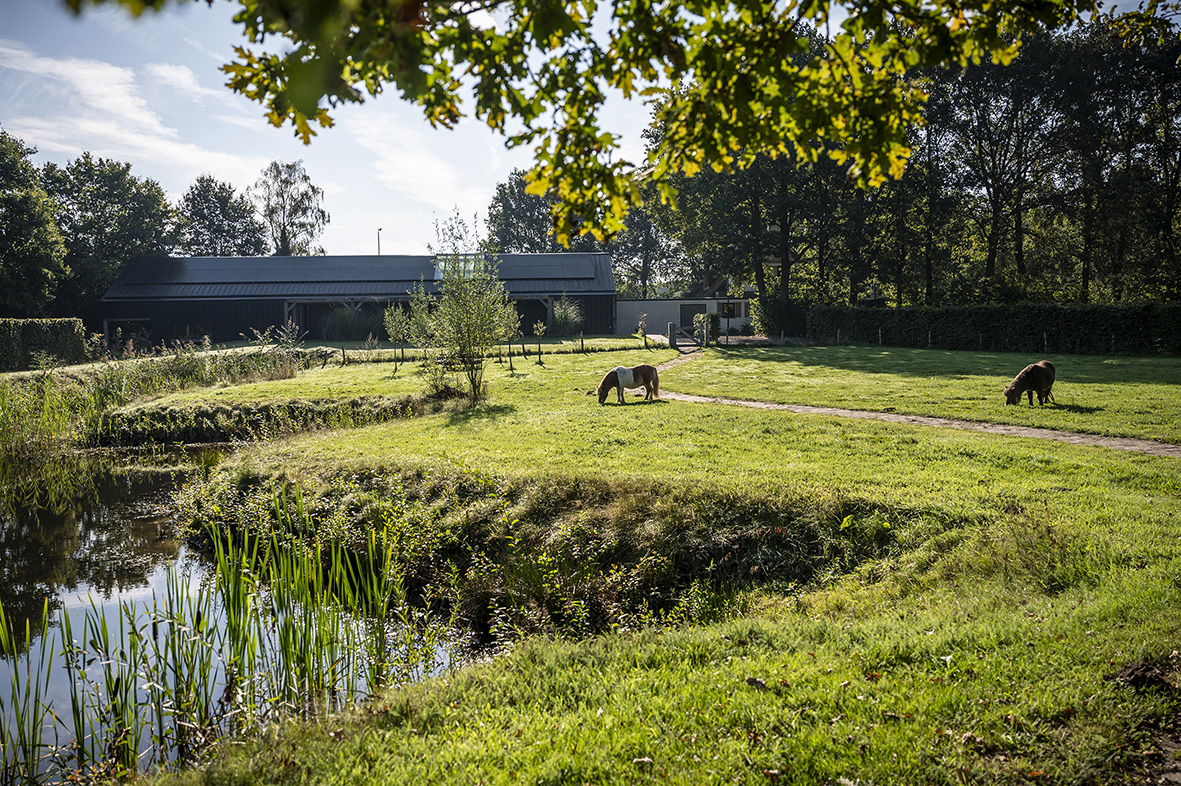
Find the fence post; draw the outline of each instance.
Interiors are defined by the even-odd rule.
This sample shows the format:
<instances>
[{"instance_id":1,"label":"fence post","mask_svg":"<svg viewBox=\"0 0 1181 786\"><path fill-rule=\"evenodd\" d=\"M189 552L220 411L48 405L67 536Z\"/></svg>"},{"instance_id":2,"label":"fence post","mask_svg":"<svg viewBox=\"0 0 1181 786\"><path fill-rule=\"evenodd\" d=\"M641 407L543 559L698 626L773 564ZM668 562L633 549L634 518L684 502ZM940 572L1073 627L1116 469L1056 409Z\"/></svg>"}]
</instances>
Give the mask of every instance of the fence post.
<instances>
[{"instance_id":1,"label":"fence post","mask_svg":"<svg viewBox=\"0 0 1181 786\"><path fill-rule=\"evenodd\" d=\"M677 336L676 334L677 326L674 322L669 322L667 328L668 341L670 348L677 348Z\"/></svg>"}]
</instances>

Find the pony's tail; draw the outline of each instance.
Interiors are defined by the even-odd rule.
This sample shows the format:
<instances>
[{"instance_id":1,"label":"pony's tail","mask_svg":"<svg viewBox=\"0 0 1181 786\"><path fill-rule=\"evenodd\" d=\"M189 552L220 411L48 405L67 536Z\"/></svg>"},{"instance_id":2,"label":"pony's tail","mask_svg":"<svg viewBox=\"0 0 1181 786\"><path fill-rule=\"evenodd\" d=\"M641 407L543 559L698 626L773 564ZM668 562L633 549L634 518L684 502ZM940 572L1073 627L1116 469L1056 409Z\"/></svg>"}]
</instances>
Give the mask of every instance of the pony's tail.
<instances>
[{"instance_id":1,"label":"pony's tail","mask_svg":"<svg viewBox=\"0 0 1181 786\"><path fill-rule=\"evenodd\" d=\"M653 399L659 399L659 378L658 371L654 369L653 372Z\"/></svg>"}]
</instances>

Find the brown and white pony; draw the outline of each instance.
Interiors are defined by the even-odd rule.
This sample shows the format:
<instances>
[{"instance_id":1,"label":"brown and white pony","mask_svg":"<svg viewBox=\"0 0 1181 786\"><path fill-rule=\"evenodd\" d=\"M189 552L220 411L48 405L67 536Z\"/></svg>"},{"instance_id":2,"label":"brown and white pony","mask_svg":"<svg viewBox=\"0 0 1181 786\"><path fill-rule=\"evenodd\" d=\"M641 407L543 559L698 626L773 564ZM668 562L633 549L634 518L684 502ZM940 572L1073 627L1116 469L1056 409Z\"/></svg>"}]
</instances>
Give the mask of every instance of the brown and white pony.
<instances>
[{"instance_id":1,"label":"brown and white pony","mask_svg":"<svg viewBox=\"0 0 1181 786\"><path fill-rule=\"evenodd\" d=\"M1006 399L1006 405L1018 405L1023 393L1027 395L1029 403L1032 407L1034 393L1037 394L1039 406L1053 400L1052 389L1055 379L1055 368L1052 362L1044 360L1025 367L1003 391Z\"/></svg>"},{"instance_id":2,"label":"brown and white pony","mask_svg":"<svg viewBox=\"0 0 1181 786\"><path fill-rule=\"evenodd\" d=\"M624 388L634 389L642 386L646 389L645 400L659 399L659 387L658 374L656 368L647 364L642 364L630 368L621 366L611 370L604 376L597 389L599 403L604 404L607 397L612 388L617 390L619 404L625 404Z\"/></svg>"}]
</instances>

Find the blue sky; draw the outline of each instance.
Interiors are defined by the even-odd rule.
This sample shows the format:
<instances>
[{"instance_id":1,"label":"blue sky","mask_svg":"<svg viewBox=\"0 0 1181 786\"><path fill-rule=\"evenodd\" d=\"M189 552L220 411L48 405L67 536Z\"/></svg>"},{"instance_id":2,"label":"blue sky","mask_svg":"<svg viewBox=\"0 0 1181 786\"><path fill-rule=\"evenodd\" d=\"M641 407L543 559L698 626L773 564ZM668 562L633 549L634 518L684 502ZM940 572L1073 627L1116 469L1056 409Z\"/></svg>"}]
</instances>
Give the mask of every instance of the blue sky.
<instances>
[{"instance_id":1,"label":"blue sky","mask_svg":"<svg viewBox=\"0 0 1181 786\"><path fill-rule=\"evenodd\" d=\"M529 168L532 155L526 150L506 150L501 139L470 117L453 131L432 129L415 107L388 93L370 102L333 111L336 127L324 130L306 147L286 128L274 128L264 119L261 107L229 91L218 67L232 58L232 46L247 43L232 21L235 4L188 2L134 19L119 8L90 8L76 18L57 0L0 0L0 126L39 150L33 161L64 164L85 152L132 163L132 174L157 180L174 203L203 172L245 190L270 160L302 160L313 182L325 190L325 206L332 218L320 241L328 254L371 254L377 251L377 229L381 227L381 253L423 253L434 238L434 221L458 207L463 217L484 216L497 183L505 180L514 167ZM644 106L619 101L609 105L608 128L623 135L623 157L637 163L642 156L641 132L649 114Z\"/></svg>"}]
</instances>

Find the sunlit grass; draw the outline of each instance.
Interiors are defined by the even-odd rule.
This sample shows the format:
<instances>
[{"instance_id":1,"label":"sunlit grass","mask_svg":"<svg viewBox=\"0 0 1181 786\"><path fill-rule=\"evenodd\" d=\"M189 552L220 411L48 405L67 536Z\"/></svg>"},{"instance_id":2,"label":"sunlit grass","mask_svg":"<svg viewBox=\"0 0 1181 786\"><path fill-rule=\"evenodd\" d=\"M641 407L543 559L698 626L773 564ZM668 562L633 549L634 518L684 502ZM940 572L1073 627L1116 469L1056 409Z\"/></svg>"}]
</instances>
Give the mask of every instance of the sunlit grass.
<instances>
[{"instance_id":1,"label":"sunlit grass","mask_svg":"<svg viewBox=\"0 0 1181 786\"><path fill-rule=\"evenodd\" d=\"M559 488L587 477L635 496L639 483L669 483L726 498L785 500L801 512L855 514L829 524L834 537L878 537L890 545L876 555L822 568L808 585L760 594L748 618L708 626L604 636L580 643L529 642L501 659L447 679L402 689L334 725L288 729L178 779L195 783L283 783L295 773L306 783L630 783L649 780L676 783L1103 783L1121 779L1145 761L1150 729L1176 711L1169 690L1135 689L1112 675L1138 661L1176 677L1175 644L1181 632L1181 473L1176 460L1025 438L673 401L600 406L587 394L608 367L671 358L667 351L546 359L544 365L491 370L489 402L414 419L248 447L230 462L242 478L284 477L313 485L364 471L431 467ZM991 418L1068 428L1079 400L1105 399L1090 423L1100 431L1164 437L1177 433L1170 423L1126 424L1145 400L1177 413L1174 361L1061 358L1057 408L1001 408L999 390L1024 363L1016 358L958 354L811 348L716 354L662 373L662 388L702 394Z\"/></svg>"},{"instance_id":2,"label":"sunlit grass","mask_svg":"<svg viewBox=\"0 0 1181 786\"><path fill-rule=\"evenodd\" d=\"M973 432L863 421L676 401L646 402L629 395L630 404L599 406L590 392L607 366L658 361L671 354L658 352L613 353L605 358L575 356L555 358L511 375L496 365L489 371L490 397L488 404L344 432L321 433L256 447L241 458L270 472L297 465L325 473L347 466L415 464L464 465L499 474L559 473L666 479L761 490L788 489L797 494L838 494L888 504L965 508L981 504L1004 505L1003 497L1043 495L1046 488L1078 489L1111 488L1111 477L1168 478L1175 461L1013 437L998 438ZM690 363L662 374L662 385L669 387Z\"/></svg>"},{"instance_id":3,"label":"sunlit grass","mask_svg":"<svg viewBox=\"0 0 1181 786\"><path fill-rule=\"evenodd\" d=\"M665 386L680 392L760 401L904 413L1050 428L1089 433L1181 442L1181 357L1044 356L1056 364L1055 405L1005 407L1001 391L1025 365L1044 357L1016 354L837 346L833 347L762 347L709 349L701 359L672 369L664 377Z\"/></svg>"}]
</instances>

